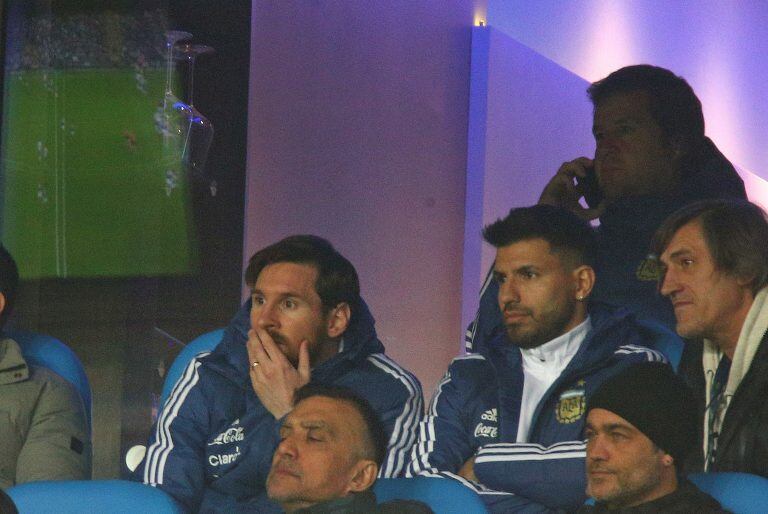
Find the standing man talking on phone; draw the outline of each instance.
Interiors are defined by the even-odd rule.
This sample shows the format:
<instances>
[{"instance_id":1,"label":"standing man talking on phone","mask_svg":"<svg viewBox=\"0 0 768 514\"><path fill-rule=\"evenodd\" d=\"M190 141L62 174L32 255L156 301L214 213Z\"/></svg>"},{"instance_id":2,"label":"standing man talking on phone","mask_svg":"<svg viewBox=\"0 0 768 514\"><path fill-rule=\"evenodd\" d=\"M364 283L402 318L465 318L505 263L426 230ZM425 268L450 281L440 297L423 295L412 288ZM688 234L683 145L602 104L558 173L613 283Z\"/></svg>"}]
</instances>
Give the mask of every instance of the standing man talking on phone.
<instances>
[{"instance_id":1,"label":"standing man talking on phone","mask_svg":"<svg viewBox=\"0 0 768 514\"><path fill-rule=\"evenodd\" d=\"M642 318L660 322L671 328L675 327L674 313L657 291L658 265L647 256L652 236L663 220L678 208L698 200L714 198L747 198L743 183L731 164L704 134L704 121L701 103L687 82L668 70L650 65L635 65L619 69L589 87L587 93L594 106L593 132L596 144L594 158L580 157L563 164L543 190L539 202L563 207L588 220L599 219L597 269L600 278L592 295L593 300L625 306ZM495 284L488 279L482 291L478 315L467 331L467 349L472 350L503 330L503 325L495 300L498 292ZM592 203L584 207L581 200Z\"/></svg>"}]
</instances>

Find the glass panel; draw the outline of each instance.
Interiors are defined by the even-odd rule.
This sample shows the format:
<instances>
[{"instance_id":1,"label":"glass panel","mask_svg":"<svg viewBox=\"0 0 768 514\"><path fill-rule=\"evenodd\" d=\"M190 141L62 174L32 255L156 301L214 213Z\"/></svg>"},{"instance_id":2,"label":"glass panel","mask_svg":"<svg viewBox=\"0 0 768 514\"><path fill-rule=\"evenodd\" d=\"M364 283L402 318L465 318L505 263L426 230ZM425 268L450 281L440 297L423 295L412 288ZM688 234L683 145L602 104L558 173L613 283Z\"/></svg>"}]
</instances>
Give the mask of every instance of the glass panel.
<instances>
[{"instance_id":1,"label":"glass panel","mask_svg":"<svg viewBox=\"0 0 768 514\"><path fill-rule=\"evenodd\" d=\"M216 2L128 0L3 1L3 93L0 145L0 237L17 261L23 279L10 327L53 335L70 346L85 365L93 393L94 478L128 476L121 459L131 445L143 442L148 435L165 371L183 345L199 334L224 326L239 305L241 288L243 201L250 18L251 1L237 0L223 10ZM172 29L191 32L187 37L167 36Z\"/></svg>"}]
</instances>

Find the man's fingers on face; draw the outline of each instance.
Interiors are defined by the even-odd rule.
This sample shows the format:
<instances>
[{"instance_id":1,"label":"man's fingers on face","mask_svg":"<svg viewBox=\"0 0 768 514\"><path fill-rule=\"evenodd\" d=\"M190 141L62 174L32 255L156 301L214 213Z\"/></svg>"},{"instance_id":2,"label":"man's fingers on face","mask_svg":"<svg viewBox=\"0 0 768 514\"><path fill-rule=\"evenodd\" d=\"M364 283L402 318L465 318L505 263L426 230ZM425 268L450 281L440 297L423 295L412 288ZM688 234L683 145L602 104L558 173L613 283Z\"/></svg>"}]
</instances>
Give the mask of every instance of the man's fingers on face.
<instances>
[{"instance_id":1,"label":"man's fingers on face","mask_svg":"<svg viewBox=\"0 0 768 514\"><path fill-rule=\"evenodd\" d=\"M270 357L265 351L262 341L258 334L253 330L249 330L249 337L246 346L251 364L254 362L258 362L262 365L270 361Z\"/></svg>"},{"instance_id":2,"label":"man's fingers on face","mask_svg":"<svg viewBox=\"0 0 768 514\"><path fill-rule=\"evenodd\" d=\"M273 339L269 332L261 328L256 328L255 333L256 337L260 343L261 348L269 359L272 360L275 358L275 352L280 353L277 349Z\"/></svg>"},{"instance_id":3,"label":"man's fingers on face","mask_svg":"<svg viewBox=\"0 0 768 514\"><path fill-rule=\"evenodd\" d=\"M571 176L564 174L557 174L552 180L548 186L548 190L550 197L555 202L549 202L555 205L559 205L570 200L574 193L574 186L573 179Z\"/></svg>"},{"instance_id":4,"label":"man's fingers on face","mask_svg":"<svg viewBox=\"0 0 768 514\"><path fill-rule=\"evenodd\" d=\"M593 160L586 157L581 157L569 162L563 164L563 168L567 169L567 173L572 177L585 178L589 171L589 169L593 167Z\"/></svg>"},{"instance_id":5,"label":"man's fingers on face","mask_svg":"<svg viewBox=\"0 0 768 514\"><path fill-rule=\"evenodd\" d=\"M587 162L580 160L584 158L580 158L575 160L566 162L562 164L558 171L559 174L567 176L572 178L577 176L582 177L586 175L586 169L589 165Z\"/></svg>"},{"instance_id":6,"label":"man's fingers on face","mask_svg":"<svg viewBox=\"0 0 768 514\"><path fill-rule=\"evenodd\" d=\"M250 346L261 346L261 342L259 337L258 335L254 329L250 329L248 332L248 339L247 344Z\"/></svg>"},{"instance_id":7,"label":"man's fingers on face","mask_svg":"<svg viewBox=\"0 0 768 514\"><path fill-rule=\"evenodd\" d=\"M582 198L583 197L586 190L587 190L587 186L582 182L573 185L573 189L574 193L578 198Z\"/></svg>"},{"instance_id":8,"label":"man's fingers on face","mask_svg":"<svg viewBox=\"0 0 768 514\"><path fill-rule=\"evenodd\" d=\"M277 343L282 341L282 338L277 334L273 335L263 329L258 329L257 333L262 343L263 349L271 361L284 366L287 365L293 367Z\"/></svg>"},{"instance_id":9,"label":"man's fingers on face","mask_svg":"<svg viewBox=\"0 0 768 514\"><path fill-rule=\"evenodd\" d=\"M582 177L586 175L589 169L594 166L594 160L590 158L586 157L580 157L572 161L577 168L577 173Z\"/></svg>"},{"instance_id":10,"label":"man's fingers on face","mask_svg":"<svg viewBox=\"0 0 768 514\"><path fill-rule=\"evenodd\" d=\"M311 373L310 369L309 340L304 339L300 345L299 354L299 359L298 363L297 370L299 374L303 380L308 381Z\"/></svg>"},{"instance_id":11,"label":"man's fingers on face","mask_svg":"<svg viewBox=\"0 0 768 514\"><path fill-rule=\"evenodd\" d=\"M564 182L562 188L561 201L560 206L570 210L578 210L583 207L579 203L579 199L583 196L581 189L572 179L564 177Z\"/></svg>"},{"instance_id":12,"label":"man's fingers on face","mask_svg":"<svg viewBox=\"0 0 768 514\"><path fill-rule=\"evenodd\" d=\"M603 213L605 209L604 203L602 203L596 208L585 208L579 204L580 209L578 211L574 211L575 214L581 218L586 221L591 221L600 217Z\"/></svg>"},{"instance_id":13,"label":"man's fingers on face","mask_svg":"<svg viewBox=\"0 0 768 514\"><path fill-rule=\"evenodd\" d=\"M571 179L576 173L574 168L570 162L564 162L558 170L557 175Z\"/></svg>"}]
</instances>

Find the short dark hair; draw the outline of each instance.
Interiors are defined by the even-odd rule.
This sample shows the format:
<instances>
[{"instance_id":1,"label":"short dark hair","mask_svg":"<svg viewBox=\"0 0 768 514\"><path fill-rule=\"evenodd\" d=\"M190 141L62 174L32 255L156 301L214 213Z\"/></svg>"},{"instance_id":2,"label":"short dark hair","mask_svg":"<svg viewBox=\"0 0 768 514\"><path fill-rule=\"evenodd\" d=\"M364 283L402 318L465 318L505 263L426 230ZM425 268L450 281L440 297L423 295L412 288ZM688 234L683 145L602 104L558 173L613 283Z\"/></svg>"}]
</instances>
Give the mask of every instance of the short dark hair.
<instances>
[{"instance_id":1,"label":"short dark hair","mask_svg":"<svg viewBox=\"0 0 768 514\"><path fill-rule=\"evenodd\" d=\"M620 93L643 92L648 95L650 114L663 131L667 138L667 142L679 142L682 146L684 154L689 160L695 158L703 148L705 130L704 119L701 102L685 79L664 68L645 64L624 67L611 73L606 77L594 83L588 88L587 93L595 108L606 99Z\"/></svg>"},{"instance_id":2,"label":"short dark hair","mask_svg":"<svg viewBox=\"0 0 768 514\"><path fill-rule=\"evenodd\" d=\"M382 421L369 402L346 387L334 385L309 383L296 390L294 397L295 405L304 400L313 397L325 397L345 402L356 410L362 418L366 433L363 434L364 448L364 457L375 461L380 468L386 455L387 439Z\"/></svg>"},{"instance_id":3,"label":"short dark hair","mask_svg":"<svg viewBox=\"0 0 768 514\"><path fill-rule=\"evenodd\" d=\"M652 244L652 252L658 257L663 253L678 230L690 222L697 221L701 224L704 240L713 259L716 269L736 277L752 281L751 285L753 294L768 284L768 222L765 211L760 207L746 200L730 199L715 199L696 202L679 209L663 222L655 234Z\"/></svg>"},{"instance_id":4,"label":"short dark hair","mask_svg":"<svg viewBox=\"0 0 768 514\"><path fill-rule=\"evenodd\" d=\"M566 253L572 261L574 267L585 264L594 268L596 257L596 245L594 232L588 223L569 211L559 207L543 204L511 209L506 217L485 227L482 234L485 241L497 248L503 247L523 240L540 239L547 241L554 253Z\"/></svg>"},{"instance_id":5,"label":"short dark hair","mask_svg":"<svg viewBox=\"0 0 768 514\"><path fill-rule=\"evenodd\" d=\"M19 279L19 275L17 266L13 258L4 246L0 245L0 292L5 296L5 307L0 315L0 328L4 327L7 320L14 308Z\"/></svg>"},{"instance_id":6,"label":"short dark hair","mask_svg":"<svg viewBox=\"0 0 768 514\"><path fill-rule=\"evenodd\" d=\"M312 235L293 235L258 251L251 258L245 273L245 279L248 286L253 286L264 267L273 263L288 262L314 266L318 272L315 289L321 300L325 314L341 303L347 303L353 313L359 300L360 290L358 275L353 265L332 246L330 242L320 237Z\"/></svg>"}]
</instances>

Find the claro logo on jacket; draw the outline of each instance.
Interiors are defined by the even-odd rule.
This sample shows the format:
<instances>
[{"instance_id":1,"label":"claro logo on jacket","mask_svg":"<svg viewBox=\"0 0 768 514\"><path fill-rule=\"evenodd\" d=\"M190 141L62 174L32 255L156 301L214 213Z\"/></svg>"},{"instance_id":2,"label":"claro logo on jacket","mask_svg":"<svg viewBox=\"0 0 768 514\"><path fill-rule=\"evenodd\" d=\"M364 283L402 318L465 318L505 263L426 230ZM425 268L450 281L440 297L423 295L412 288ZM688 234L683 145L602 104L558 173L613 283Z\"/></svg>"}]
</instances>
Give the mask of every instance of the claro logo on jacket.
<instances>
[{"instance_id":1,"label":"claro logo on jacket","mask_svg":"<svg viewBox=\"0 0 768 514\"><path fill-rule=\"evenodd\" d=\"M207 444L208 448L208 464L213 467L217 467L235 462L241 454L239 443L245 439L244 429L240 424L240 420L236 419L226 430L216 436L212 441Z\"/></svg>"}]
</instances>

